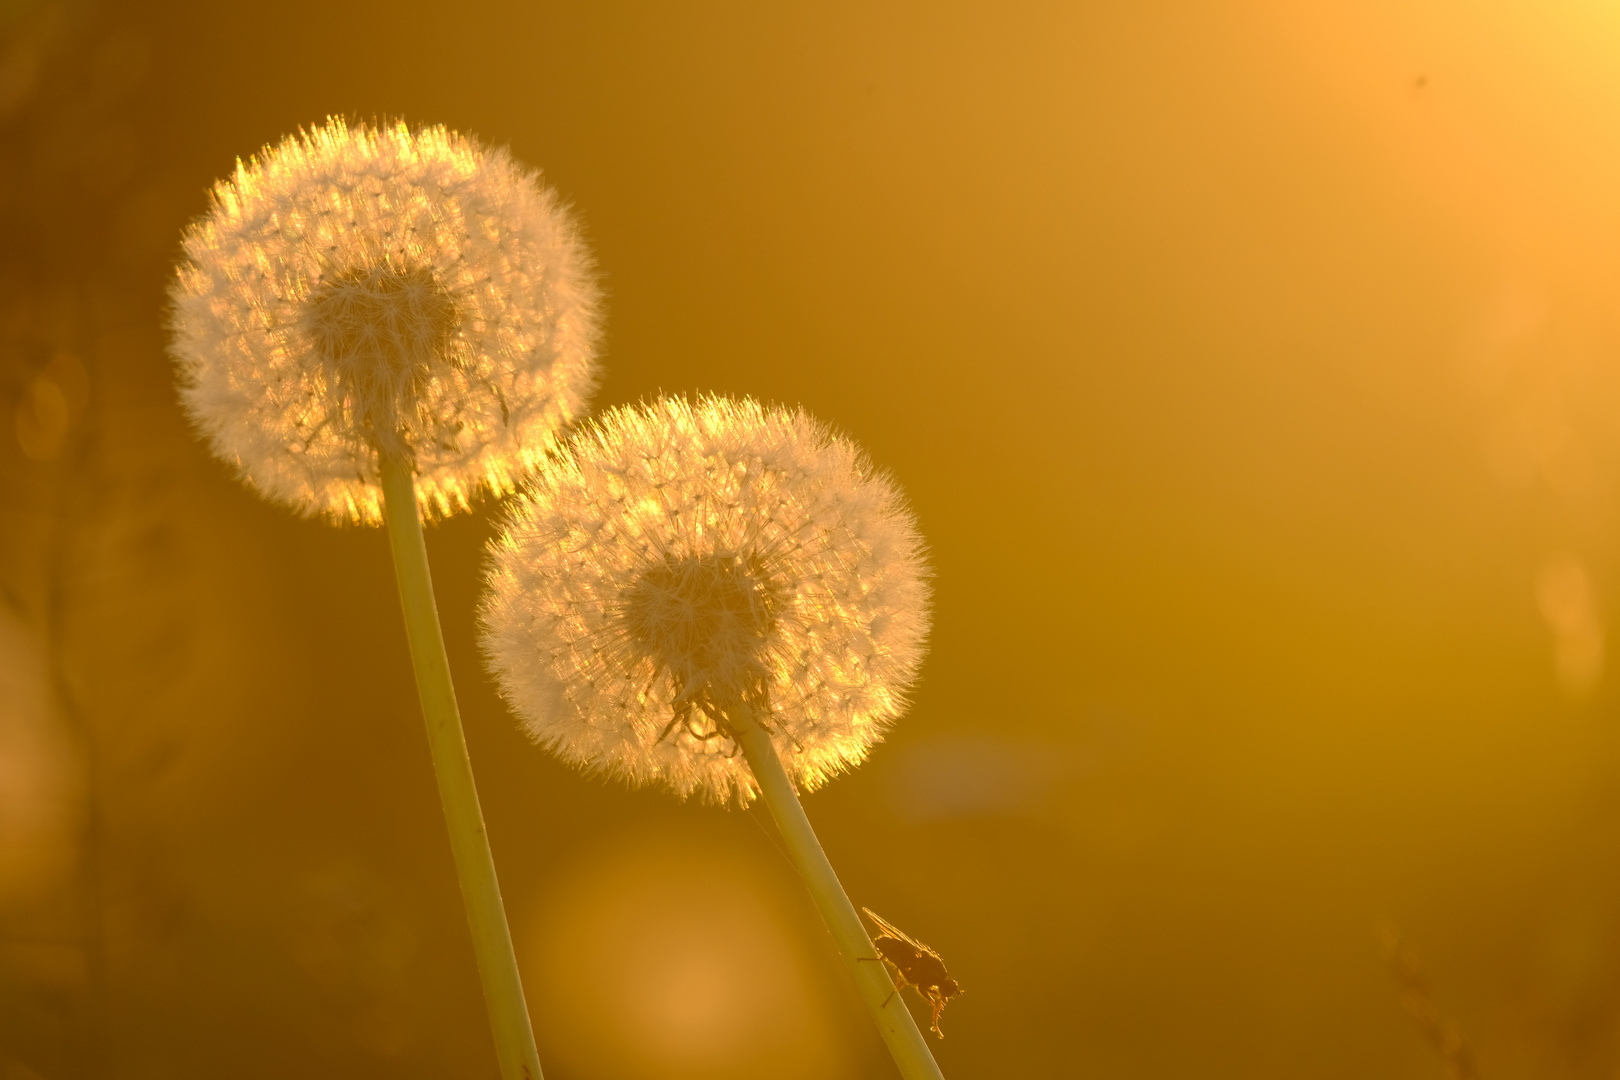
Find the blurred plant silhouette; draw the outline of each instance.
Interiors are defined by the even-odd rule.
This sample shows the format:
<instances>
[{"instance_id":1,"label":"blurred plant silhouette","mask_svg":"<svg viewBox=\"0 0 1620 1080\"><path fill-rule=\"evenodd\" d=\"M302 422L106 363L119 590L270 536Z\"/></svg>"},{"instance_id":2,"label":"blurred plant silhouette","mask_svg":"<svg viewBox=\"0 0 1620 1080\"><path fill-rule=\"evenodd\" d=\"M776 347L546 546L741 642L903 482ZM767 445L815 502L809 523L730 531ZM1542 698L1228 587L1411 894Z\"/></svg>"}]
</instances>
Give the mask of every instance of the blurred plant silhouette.
<instances>
[{"instance_id":1,"label":"blurred plant silhouette","mask_svg":"<svg viewBox=\"0 0 1620 1080\"><path fill-rule=\"evenodd\" d=\"M160 421L134 446L108 436L111 429L149 423L150 396L124 394L147 315L138 269L153 266L152 199L137 184L145 153L139 95L151 58L146 38L110 12L81 3L34 3L0 8L0 278L0 385L5 411L0 466L0 600L3 604L0 729L6 732L7 850L0 893L0 1067L47 1076L100 1076L113 1066L107 1050L115 974L136 956L162 947L186 906L182 887L169 875L161 817L165 781L186 739L163 708L166 695L195 662L192 563L175 528L177 468ZM17 863L18 821L31 823L26 843L56 844L52 858ZM16 817L21 791L32 805Z\"/></svg>"},{"instance_id":2,"label":"blurred plant silhouette","mask_svg":"<svg viewBox=\"0 0 1620 1080\"><path fill-rule=\"evenodd\" d=\"M1444 1016L1432 996L1428 973L1415 951L1394 927L1386 926L1380 932L1385 957L1399 989L1401 1006L1412 1019L1419 1032L1442 1059L1448 1080L1479 1080L1473 1057L1456 1024Z\"/></svg>"}]
</instances>

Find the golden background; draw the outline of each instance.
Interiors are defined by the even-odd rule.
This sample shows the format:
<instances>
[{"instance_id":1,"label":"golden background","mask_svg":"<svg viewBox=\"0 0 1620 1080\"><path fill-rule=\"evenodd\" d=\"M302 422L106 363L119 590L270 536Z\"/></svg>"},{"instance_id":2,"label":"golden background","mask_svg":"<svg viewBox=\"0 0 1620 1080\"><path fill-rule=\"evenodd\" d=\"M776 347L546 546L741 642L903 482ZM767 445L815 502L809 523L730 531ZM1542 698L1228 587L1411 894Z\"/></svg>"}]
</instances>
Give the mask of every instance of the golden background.
<instances>
[{"instance_id":1,"label":"golden background","mask_svg":"<svg viewBox=\"0 0 1620 1080\"><path fill-rule=\"evenodd\" d=\"M947 1012L937 1054L947 1077L1446 1077L1512 1078L1620 1076L1620 742L1606 641L1620 561L1620 9L1592 0L959 4L84 3L6 0L0 17L0 1078L490 1077L495 1067L414 697L384 534L299 521L240 487L185 428L164 354L165 289L182 229L237 157L331 113L451 124L539 166L583 218L609 293L602 407L662 391L743 393L805 407L858 439L911 495L937 571L935 632L914 708L866 766L806 802L851 896L940 950L967 991ZM429 531L441 610L548 1078L885 1077L893 1071L786 862L754 819L582 778L526 744L482 673L473 634L488 511Z\"/></svg>"}]
</instances>

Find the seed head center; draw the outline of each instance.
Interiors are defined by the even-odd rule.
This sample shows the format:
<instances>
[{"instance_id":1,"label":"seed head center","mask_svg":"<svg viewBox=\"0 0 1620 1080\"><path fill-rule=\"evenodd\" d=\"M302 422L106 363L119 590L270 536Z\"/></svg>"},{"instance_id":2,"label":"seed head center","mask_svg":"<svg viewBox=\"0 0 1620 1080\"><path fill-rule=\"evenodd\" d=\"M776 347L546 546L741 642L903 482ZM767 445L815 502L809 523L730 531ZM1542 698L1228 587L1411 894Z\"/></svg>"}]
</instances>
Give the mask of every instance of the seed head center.
<instances>
[{"instance_id":1,"label":"seed head center","mask_svg":"<svg viewBox=\"0 0 1620 1080\"><path fill-rule=\"evenodd\" d=\"M396 437L401 415L410 409L433 364L447 359L449 346L457 329L457 312L451 297L427 269L400 271L384 265L344 274L318 286L305 311L311 342L359 424L374 441L386 442Z\"/></svg>"},{"instance_id":2,"label":"seed head center","mask_svg":"<svg viewBox=\"0 0 1620 1080\"><path fill-rule=\"evenodd\" d=\"M632 635L660 668L669 670L680 693L695 693L707 688L740 694L757 684L764 671L764 651L780 604L756 561L723 553L669 560L643 574L630 590L623 613Z\"/></svg>"}]
</instances>

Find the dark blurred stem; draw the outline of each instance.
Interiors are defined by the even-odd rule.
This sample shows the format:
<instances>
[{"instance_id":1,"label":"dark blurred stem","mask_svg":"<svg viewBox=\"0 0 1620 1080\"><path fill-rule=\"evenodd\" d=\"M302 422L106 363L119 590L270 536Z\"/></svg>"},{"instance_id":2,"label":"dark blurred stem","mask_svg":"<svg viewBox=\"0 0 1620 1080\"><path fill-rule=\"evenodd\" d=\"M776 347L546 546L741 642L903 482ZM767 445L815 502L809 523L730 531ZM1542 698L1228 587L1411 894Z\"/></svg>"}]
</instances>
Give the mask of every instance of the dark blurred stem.
<instances>
[{"instance_id":1,"label":"dark blurred stem","mask_svg":"<svg viewBox=\"0 0 1620 1080\"><path fill-rule=\"evenodd\" d=\"M503 1080L542 1080L537 1051L460 719L431 581L411 464L390 455L382 455L380 466L384 496L384 508L414 670L443 807L475 951Z\"/></svg>"},{"instance_id":2,"label":"dark blurred stem","mask_svg":"<svg viewBox=\"0 0 1620 1080\"><path fill-rule=\"evenodd\" d=\"M87 904L85 935L87 989L77 1035L70 1041L79 1074L100 1076L112 1067L107 960L107 873L109 778L102 752L102 733L66 671L68 613L74 546L64 486L53 490L52 537L46 548L49 560L45 628L52 680L58 702L82 739L86 780L84 840L84 867ZM74 438L64 456L69 482L82 491L81 500L90 499L106 485L97 471L90 441L97 428L91 427ZM87 304L81 303L80 319L88 320Z\"/></svg>"},{"instance_id":3,"label":"dark blurred stem","mask_svg":"<svg viewBox=\"0 0 1620 1080\"><path fill-rule=\"evenodd\" d=\"M735 701L725 710L734 734L742 748L796 866L857 985L860 994L905 1080L944 1080L922 1034L881 961L816 836L781 763L770 736L755 719L750 707Z\"/></svg>"}]
</instances>

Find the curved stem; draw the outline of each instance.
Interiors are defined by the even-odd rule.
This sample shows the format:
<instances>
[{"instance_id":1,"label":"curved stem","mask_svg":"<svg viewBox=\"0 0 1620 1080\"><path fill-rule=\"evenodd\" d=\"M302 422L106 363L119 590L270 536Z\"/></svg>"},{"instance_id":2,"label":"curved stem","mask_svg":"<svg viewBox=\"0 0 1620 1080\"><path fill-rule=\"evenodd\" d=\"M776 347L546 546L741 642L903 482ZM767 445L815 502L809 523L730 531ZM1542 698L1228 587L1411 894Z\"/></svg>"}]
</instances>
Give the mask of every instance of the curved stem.
<instances>
[{"instance_id":1,"label":"curved stem","mask_svg":"<svg viewBox=\"0 0 1620 1080\"><path fill-rule=\"evenodd\" d=\"M816 836L784 770L768 732L759 725L748 706L737 701L725 712L798 870L857 985L861 996L905 1080L944 1080L922 1034L881 961Z\"/></svg>"},{"instance_id":2,"label":"curved stem","mask_svg":"<svg viewBox=\"0 0 1620 1080\"><path fill-rule=\"evenodd\" d=\"M383 455L380 463L386 520L421 706L503 1080L541 1080L542 1073L460 719L433 592L411 465L391 455Z\"/></svg>"}]
</instances>

